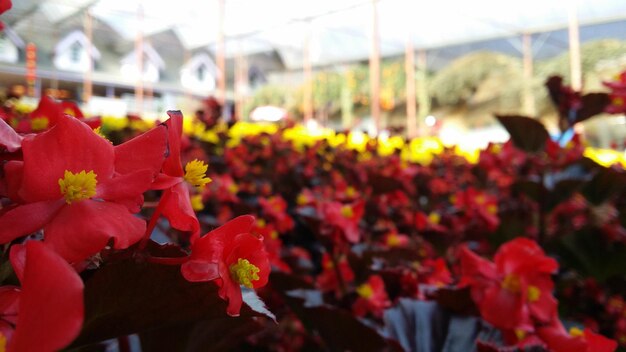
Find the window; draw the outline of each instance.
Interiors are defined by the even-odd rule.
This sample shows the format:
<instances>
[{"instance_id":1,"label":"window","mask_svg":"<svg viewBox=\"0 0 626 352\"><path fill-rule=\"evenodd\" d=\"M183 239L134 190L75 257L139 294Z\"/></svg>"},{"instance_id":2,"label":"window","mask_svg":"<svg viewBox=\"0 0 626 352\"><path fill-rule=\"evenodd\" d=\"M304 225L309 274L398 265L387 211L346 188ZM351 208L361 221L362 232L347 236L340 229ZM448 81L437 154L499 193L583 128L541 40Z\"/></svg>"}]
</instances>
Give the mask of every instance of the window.
<instances>
[{"instance_id":1,"label":"window","mask_svg":"<svg viewBox=\"0 0 626 352\"><path fill-rule=\"evenodd\" d=\"M203 63L202 65L199 65L196 72L198 80L202 82L203 81L204 81L206 73L206 67Z\"/></svg>"},{"instance_id":2,"label":"window","mask_svg":"<svg viewBox=\"0 0 626 352\"><path fill-rule=\"evenodd\" d=\"M70 49L71 50L70 55L71 60L73 63L77 63L80 61L81 47L80 43L77 42L73 44Z\"/></svg>"}]
</instances>

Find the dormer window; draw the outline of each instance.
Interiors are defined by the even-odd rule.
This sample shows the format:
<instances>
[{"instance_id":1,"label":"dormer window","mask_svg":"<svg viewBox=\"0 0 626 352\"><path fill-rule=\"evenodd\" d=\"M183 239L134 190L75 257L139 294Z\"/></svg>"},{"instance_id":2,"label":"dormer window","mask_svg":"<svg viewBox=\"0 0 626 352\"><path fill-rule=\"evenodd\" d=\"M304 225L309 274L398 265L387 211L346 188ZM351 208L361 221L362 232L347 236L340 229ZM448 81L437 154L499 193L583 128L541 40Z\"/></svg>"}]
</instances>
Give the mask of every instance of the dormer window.
<instances>
[{"instance_id":1,"label":"dormer window","mask_svg":"<svg viewBox=\"0 0 626 352\"><path fill-rule=\"evenodd\" d=\"M81 45L77 42L76 42L71 46L70 53L71 57L71 61L74 63L79 63L80 61Z\"/></svg>"},{"instance_id":2,"label":"dormer window","mask_svg":"<svg viewBox=\"0 0 626 352\"><path fill-rule=\"evenodd\" d=\"M203 82L205 78L206 72L206 66L203 64L202 64L198 66L197 71L197 77L198 81Z\"/></svg>"}]
</instances>

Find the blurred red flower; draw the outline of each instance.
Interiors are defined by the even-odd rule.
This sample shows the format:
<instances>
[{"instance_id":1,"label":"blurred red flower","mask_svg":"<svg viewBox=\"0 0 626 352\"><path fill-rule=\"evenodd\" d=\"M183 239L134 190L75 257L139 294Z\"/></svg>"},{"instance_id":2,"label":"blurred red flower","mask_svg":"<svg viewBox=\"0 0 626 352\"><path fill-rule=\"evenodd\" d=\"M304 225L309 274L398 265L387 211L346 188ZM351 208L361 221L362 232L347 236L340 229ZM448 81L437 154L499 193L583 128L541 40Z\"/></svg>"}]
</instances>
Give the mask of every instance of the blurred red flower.
<instances>
[{"instance_id":1,"label":"blurred red flower","mask_svg":"<svg viewBox=\"0 0 626 352\"><path fill-rule=\"evenodd\" d=\"M385 287L384 282L379 275L373 275L368 278L367 282L357 287L356 291L359 296L353 305L352 308L355 315L360 317L365 316L368 312L379 318L382 317L384 310L391 305Z\"/></svg>"}]
</instances>

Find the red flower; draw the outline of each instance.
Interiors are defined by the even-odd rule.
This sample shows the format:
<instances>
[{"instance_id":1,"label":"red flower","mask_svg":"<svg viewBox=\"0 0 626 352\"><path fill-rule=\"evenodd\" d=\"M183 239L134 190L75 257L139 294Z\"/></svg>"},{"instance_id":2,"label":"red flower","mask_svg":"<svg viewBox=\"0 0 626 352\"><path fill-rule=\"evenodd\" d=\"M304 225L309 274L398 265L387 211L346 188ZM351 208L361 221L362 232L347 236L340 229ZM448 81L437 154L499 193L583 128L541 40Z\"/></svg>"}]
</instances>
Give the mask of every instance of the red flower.
<instances>
[{"instance_id":1,"label":"red flower","mask_svg":"<svg viewBox=\"0 0 626 352\"><path fill-rule=\"evenodd\" d=\"M394 230L391 231L384 235L383 242L387 247L398 247L403 248L408 246L409 242L409 238L408 236L403 234L399 234Z\"/></svg>"},{"instance_id":2,"label":"red flower","mask_svg":"<svg viewBox=\"0 0 626 352\"><path fill-rule=\"evenodd\" d=\"M337 275L337 271L338 271L341 276L341 280L345 286L353 281L354 281L354 274L345 257L338 260L338 270L335 269L333 261L328 253L324 253L322 259L322 266L323 270L317 278L317 286L323 291L333 291L339 289L340 281Z\"/></svg>"},{"instance_id":3,"label":"red flower","mask_svg":"<svg viewBox=\"0 0 626 352\"><path fill-rule=\"evenodd\" d=\"M371 275L367 282L357 287L356 291L359 296L352 307L355 315L360 317L364 316L369 312L378 318L382 317L383 311L391 305L385 287L384 282L379 275Z\"/></svg>"},{"instance_id":4,"label":"red flower","mask_svg":"<svg viewBox=\"0 0 626 352\"><path fill-rule=\"evenodd\" d=\"M454 205L465 212L467 218L475 218L483 220L489 231L494 231L498 226L500 222L497 216L498 212L498 199L484 192L479 191L469 187L467 190L458 192L457 194L452 197Z\"/></svg>"},{"instance_id":5,"label":"red flower","mask_svg":"<svg viewBox=\"0 0 626 352\"><path fill-rule=\"evenodd\" d=\"M0 216L0 243L7 243L21 236L27 235L43 228L45 243L70 262L80 261L100 251L113 238L115 248L126 248L139 240L145 230L145 222L131 214L139 209L137 202L144 191L148 189L156 170L137 168L122 175L116 174L116 166L125 164L109 142L99 136L85 124L70 116L62 116L54 127L44 133L28 136L22 142L23 161L10 161L4 167L10 194L17 203ZM154 159L141 164L160 164L164 157L165 141L165 129L161 127L151 132L161 142L150 146L157 151L149 155Z\"/></svg>"},{"instance_id":6,"label":"red flower","mask_svg":"<svg viewBox=\"0 0 626 352\"><path fill-rule=\"evenodd\" d=\"M169 146L169 156L164 160L162 173L158 177L153 187L164 191L154 216L157 217L161 214L167 218L173 228L183 231L189 231L195 236L199 234L200 226L191 203L189 185L198 188L202 188L211 181L206 175L208 165L202 161L196 160L187 163L184 171L181 162L181 142L183 117L180 111L167 111L170 118L164 123L168 126Z\"/></svg>"},{"instance_id":7,"label":"red flower","mask_svg":"<svg viewBox=\"0 0 626 352\"><path fill-rule=\"evenodd\" d=\"M337 202L327 202L319 204L319 212L324 223L330 226L335 230L339 230L344 236L347 241L354 243L358 242L360 238L360 233L358 224L364 214L365 202L361 201L353 204L344 204Z\"/></svg>"},{"instance_id":8,"label":"red flower","mask_svg":"<svg viewBox=\"0 0 626 352\"><path fill-rule=\"evenodd\" d=\"M290 273L292 269L281 259L282 247L282 242L280 238L279 233L275 228L274 223L266 223L264 219L258 219L256 222L252 232L262 236L264 240L264 243L271 265L285 272Z\"/></svg>"},{"instance_id":9,"label":"red flower","mask_svg":"<svg viewBox=\"0 0 626 352\"><path fill-rule=\"evenodd\" d=\"M415 224L416 228L420 231L430 230L440 232L446 232L447 228L441 225L441 215L437 212L434 211L427 215L421 211L415 212Z\"/></svg>"},{"instance_id":10,"label":"red flower","mask_svg":"<svg viewBox=\"0 0 626 352\"><path fill-rule=\"evenodd\" d=\"M551 321L555 317L557 302L552 295L553 283L550 275L557 271L558 265L555 260L546 256L543 251L534 241L524 238L517 238L501 246L494 258L495 264L478 256L465 247L460 250L461 266L461 284L470 286L473 299L479 307L482 317L497 328L512 330L518 328L525 329L533 327L531 318L546 323Z\"/></svg>"},{"instance_id":11,"label":"red flower","mask_svg":"<svg viewBox=\"0 0 626 352\"><path fill-rule=\"evenodd\" d=\"M609 94L611 101L610 105L607 106L605 110L607 113L616 114L622 114L626 112L626 72L623 72L617 76L615 81L611 82L603 82L604 85L610 89L611 89L611 93Z\"/></svg>"},{"instance_id":12,"label":"red flower","mask_svg":"<svg viewBox=\"0 0 626 352\"><path fill-rule=\"evenodd\" d=\"M11 9L12 5L12 1L10 0L0 0L0 14L1 14Z\"/></svg>"},{"instance_id":13,"label":"red flower","mask_svg":"<svg viewBox=\"0 0 626 352\"><path fill-rule=\"evenodd\" d=\"M263 244L263 238L255 236L250 232L254 223L254 217L247 215L236 218L216 229L199 238L192 244L190 260L181 266L182 275L189 281L194 282L210 281L214 280L218 286L220 297L228 301L227 314L238 317L242 303L242 295L240 285L250 288L258 288L264 286L267 282L270 270L269 260Z\"/></svg>"},{"instance_id":14,"label":"red flower","mask_svg":"<svg viewBox=\"0 0 626 352\"><path fill-rule=\"evenodd\" d=\"M21 289L14 287L0 287L0 350L4 351L4 345L8 343L7 351L52 351L61 349L73 341L80 331L83 321L84 310L83 301L83 284L80 278L70 265L38 241L30 241L23 245L12 246L10 257L11 262L22 285Z\"/></svg>"},{"instance_id":15,"label":"red flower","mask_svg":"<svg viewBox=\"0 0 626 352\"><path fill-rule=\"evenodd\" d=\"M576 327L570 328L569 333L557 319L549 326L538 328L538 334L553 352L612 352L616 350L617 346L617 342L595 333L588 329L582 330Z\"/></svg>"},{"instance_id":16,"label":"red flower","mask_svg":"<svg viewBox=\"0 0 626 352\"><path fill-rule=\"evenodd\" d=\"M268 215L274 221L279 232L284 233L293 229L294 225L293 219L292 219L287 212L287 204L283 198L279 195L276 195L267 199L259 197L259 203L262 208L264 213Z\"/></svg>"}]
</instances>

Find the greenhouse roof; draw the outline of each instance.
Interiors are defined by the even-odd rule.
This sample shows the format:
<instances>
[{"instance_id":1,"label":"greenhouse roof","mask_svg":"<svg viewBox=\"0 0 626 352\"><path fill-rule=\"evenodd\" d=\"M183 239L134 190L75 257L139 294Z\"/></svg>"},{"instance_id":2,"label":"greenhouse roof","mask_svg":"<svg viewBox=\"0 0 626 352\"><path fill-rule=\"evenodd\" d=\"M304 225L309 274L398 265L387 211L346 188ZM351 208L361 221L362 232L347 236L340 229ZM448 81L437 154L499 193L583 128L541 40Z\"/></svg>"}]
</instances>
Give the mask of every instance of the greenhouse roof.
<instances>
[{"instance_id":1,"label":"greenhouse roof","mask_svg":"<svg viewBox=\"0 0 626 352\"><path fill-rule=\"evenodd\" d=\"M623 36L626 31L626 1L614 0L528 0L524 1L482 0L440 0L427 2L411 0L378 0L379 29L382 56L391 56L403 53L405 42L409 37L416 49L429 49L449 47L461 44L515 37L523 33L537 33L557 31L567 27L569 10L572 3L578 4L578 16L581 26L617 22L621 31L614 36ZM309 1L287 0L225 0L225 29L227 57L277 51L287 69L296 69L302 66L304 38L310 36L312 64L316 66L330 65L367 59L370 48L370 25L372 18L372 0L321 0ZM13 9L0 18L19 33L48 32L50 27L82 26L82 15L87 8L96 20L95 35L102 35L102 30L113 31L109 35L115 46L126 46L134 40L141 26L146 37L171 30L184 48L192 50L204 47L214 50L218 34L219 0L179 0L175 2L151 0L14 0ZM567 43L566 39L548 38L552 45L562 50L567 49ZM160 47L155 45L156 51L167 50L167 43L160 43ZM143 13L143 21L138 20L140 6Z\"/></svg>"}]
</instances>

